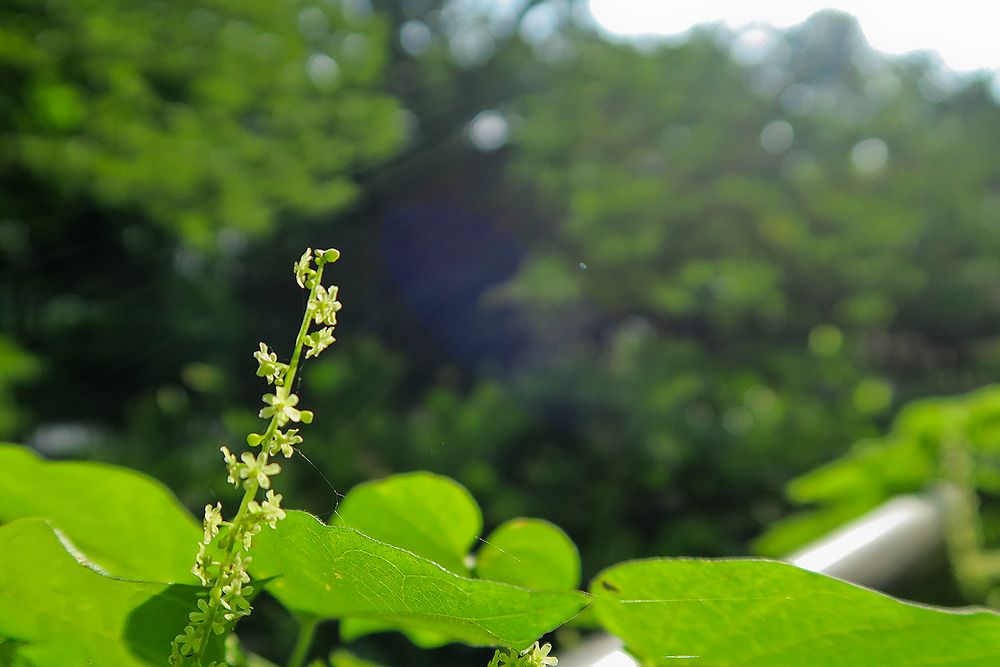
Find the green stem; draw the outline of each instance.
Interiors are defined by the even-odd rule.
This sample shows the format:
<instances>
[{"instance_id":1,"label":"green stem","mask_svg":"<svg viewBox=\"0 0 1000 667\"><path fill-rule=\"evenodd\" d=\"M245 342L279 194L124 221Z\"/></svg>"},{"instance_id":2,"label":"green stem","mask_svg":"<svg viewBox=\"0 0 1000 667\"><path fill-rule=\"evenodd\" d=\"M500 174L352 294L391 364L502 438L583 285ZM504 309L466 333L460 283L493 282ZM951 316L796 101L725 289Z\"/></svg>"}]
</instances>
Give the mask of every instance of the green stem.
<instances>
[{"instance_id":1,"label":"green stem","mask_svg":"<svg viewBox=\"0 0 1000 667\"><path fill-rule=\"evenodd\" d=\"M304 315L296 340L286 376L284 382L291 390L301 356L301 352L314 312L309 306L313 301L317 287L321 284L323 269L323 263L318 263L312 286L309 295Z\"/></svg>"},{"instance_id":2,"label":"green stem","mask_svg":"<svg viewBox=\"0 0 1000 667\"><path fill-rule=\"evenodd\" d=\"M259 488L258 484L254 480L246 490L236 516L231 523L230 529L228 533L230 537L230 543L222 562L219 567L219 573L210 590L214 591L218 588L220 596L223 580L223 575L230 562L241 546L235 538L238 532L238 527L244 519L250 501L254 499ZM208 646L212 631L213 624L221 609L221 597L217 595L209 595L209 612L203 625L205 636L197 655L197 664L200 665Z\"/></svg>"},{"instance_id":3,"label":"green stem","mask_svg":"<svg viewBox=\"0 0 1000 667\"><path fill-rule=\"evenodd\" d=\"M306 658L309 649L312 643L316 628L319 622L317 617L306 615L297 616L299 623L299 627L295 645L287 663L287 667L302 667Z\"/></svg>"},{"instance_id":4,"label":"green stem","mask_svg":"<svg viewBox=\"0 0 1000 667\"><path fill-rule=\"evenodd\" d=\"M957 492L946 528L946 544L957 580L964 594L971 599L983 599L989 588L989 576L983 567L982 556L984 549L983 530L979 514L979 501L973 476L973 463L969 445L963 437L953 435L944 439L942 443L942 467L946 477L954 486Z\"/></svg>"}]
</instances>

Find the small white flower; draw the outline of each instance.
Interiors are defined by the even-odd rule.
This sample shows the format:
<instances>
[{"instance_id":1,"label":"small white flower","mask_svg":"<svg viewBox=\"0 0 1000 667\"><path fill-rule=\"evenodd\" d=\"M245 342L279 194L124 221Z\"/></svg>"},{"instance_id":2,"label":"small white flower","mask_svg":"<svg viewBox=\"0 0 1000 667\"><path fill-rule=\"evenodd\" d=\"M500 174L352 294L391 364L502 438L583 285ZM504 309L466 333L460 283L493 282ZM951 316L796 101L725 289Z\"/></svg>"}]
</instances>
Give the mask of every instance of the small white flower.
<instances>
[{"instance_id":1,"label":"small white flower","mask_svg":"<svg viewBox=\"0 0 1000 667\"><path fill-rule=\"evenodd\" d=\"M210 544L212 540L219 532L219 527L223 522L221 511L222 506L220 501L214 507L209 504L205 506L204 521L203 520L204 534L204 544Z\"/></svg>"},{"instance_id":2,"label":"small white flower","mask_svg":"<svg viewBox=\"0 0 1000 667\"><path fill-rule=\"evenodd\" d=\"M195 563L192 569L192 573L201 581L202 585L208 586L211 581L212 577L211 568L218 565L208 552L204 543L200 543L198 552Z\"/></svg>"},{"instance_id":3,"label":"small white flower","mask_svg":"<svg viewBox=\"0 0 1000 667\"><path fill-rule=\"evenodd\" d=\"M310 306L313 310L313 316L315 324L325 324L331 326L335 326L337 322L336 317L336 313L341 309L342 305L337 299L339 288L336 286L331 286L328 290L321 285L316 287L314 298L310 302Z\"/></svg>"},{"instance_id":4,"label":"small white flower","mask_svg":"<svg viewBox=\"0 0 1000 667\"><path fill-rule=\"evenodd\" d=\"M289 429L286 433L276 429L275 433L267 448L270 455L275 456L280 452L287 458L291 458L294 453L294 446L302 442L303 438L298 435L298 429Z\"/></svg>"},{"instance_id":5,"label":"small white flower","mask_svg":"<svg viewBox=\"0 0 1000 667\"><path fill-rule=\"evenodd\" d=\"M261 398L268 406L261 409L258 415L262 418L275 417L278 427L283 426L289 421L310 423L312 419L312 413L308 411L301 411L295 407L298 403L299 397L295 394L290 393L287 386L277 386L274 394L266 394Z\"/></svg>"},{"instance_id":6,"label":"small white flower","mask_svg":"<svg viewBox=\"0 0 1000 667\"><path fill-rule=\"evenodd\" d=\"M280 473L281 468L279 464L275 463L268 463L267 452L261 452L255 457L251 452L243 452L241 456L243 464L239 471L240 477L246 480L245 486L253 482L257 482L258 486L264 489L270 488L270 481L269 477Z\"/></svg>"},{"instance_id":7,"label":"small white flower","mask_svg":"<svg viewBox=\"0 0 1000 667\"><path fill-rule=\"evenodd\" d=\"M305 345L309 348L306 353L306 358L317 356L336 341L333 335L334 327L326 327L306 336L304 340Z\"/></svg>"},{"instance_id":8,"label":"small white flower","mask_svg":"<svg viewBox=\"0 0 1000 667\"><path fill-rule=\"evenodd\" d=\"M257 376L266 378L269 383L275 383L280 384L283 377L288 368L286 364L277 361L277 354L270 351L265 343L260 342L258 351L253 353L253 356L258 362Z\"/></svg>"},{"instance_id":9,"label":"small white flower","mask_svg":"<svg viewBox=\"0 0 1000 667\"><path fill-rule=\"evenodd\" d=\"M251 501L248 505L248 509L257 517L260 522L265 523L273 529L276 528L276 522L285 518L286 514L280 507L280 503L283 497L281 494L275 494L273 490L268 490L265 500L261 504Z\"/></svg>"},{"instance_id":10,"label":"small white flower","mask_svg":"<svg viewBox=\"0 0 1000 667\"><path fill-rule=\"evenodd\" d=\"M244 477L241 473L243 467L232 453L226 446L222 446L220 450L223 454L228 473L227 482L232 484L237 487L239 486L239 480Z\"/></svg>"},{"instance_id":11,"label":"small white flower","mask_svg":"<svg viewBox=\"0 0 1000 667\"><path fill-rule=\"evenodd\" d=\"M316 272L311 268L312 249L308 247L297 262L293 264L293 271L298 285L302 288L311 287L310 281Z\"/></svg>"}]
</instances>

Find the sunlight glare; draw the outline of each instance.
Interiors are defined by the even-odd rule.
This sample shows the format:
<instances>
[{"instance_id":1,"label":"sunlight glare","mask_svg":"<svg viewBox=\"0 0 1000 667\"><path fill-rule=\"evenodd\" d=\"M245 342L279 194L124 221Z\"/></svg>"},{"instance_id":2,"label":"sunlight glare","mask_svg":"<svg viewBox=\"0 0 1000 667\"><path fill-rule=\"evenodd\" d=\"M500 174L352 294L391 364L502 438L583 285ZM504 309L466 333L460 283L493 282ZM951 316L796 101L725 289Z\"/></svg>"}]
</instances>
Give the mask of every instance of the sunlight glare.
<instances>
[{"instance_id":1,"label":"sunlight glare","mask_svg":"<svg viewBox=\"0 0 1000 667\"><path fill-rule=\"evenodd\" d=\"M1000 43L996 28L1000 14L1000 4L961 0L946 3L916 3L893 0L870 2L863 0L777 0L766 3L747 3L734 0L703 0L697 3L655 2L648 0L589 0L590 15L601 29L611 36L624 37L679 36L699 24L721 22L733 29L764 23L779 28L785 28L802 22L815 12L825 9L837 9L856 16L867 39L874 48L890 54L901 54L919 50L935 49L947 66L955 70L1000 69Z\"/></svg>"}]
</instances>

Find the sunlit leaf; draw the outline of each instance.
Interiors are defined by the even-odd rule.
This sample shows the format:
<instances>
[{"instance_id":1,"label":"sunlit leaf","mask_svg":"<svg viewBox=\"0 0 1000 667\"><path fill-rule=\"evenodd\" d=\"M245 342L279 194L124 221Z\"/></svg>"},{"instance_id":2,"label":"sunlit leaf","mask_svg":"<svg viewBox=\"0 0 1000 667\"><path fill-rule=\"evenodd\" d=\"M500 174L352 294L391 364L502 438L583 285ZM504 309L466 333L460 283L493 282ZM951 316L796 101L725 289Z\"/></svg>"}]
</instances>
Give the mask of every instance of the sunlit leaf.
<instances>
[{"instance_id":1,"label":"sunlit leaf","mask_svg":"<svg viewBox=\"0 0 1000 667\"><path fill-rule=\"evenodd\" d=\"M539 590L573 590L579 585L580 571L580 559L575 545L565 532L553 524L544 520L519 518L506 522L493 531L477 555L476 572L481 578L504 582Z\"/></svg>"},{"instance_id":2,"label":"sunlit leaf","mask_svg":"<svg viewBox=\"0 0 1000 667\"><path fill-rule=\"evenodd\" d=\"M571 618L587 604L587 597L581 592L537 592L497 582L467 578L451 572L436 563L399 548L380 542L344 525L326 526L307 513L292 511L276 530L264 530L256 539L253 569L258 577L279 576L267 589L291 610L324 618L363 617L438 633L471 645L503 645L521 648Z\"/></svg>"},{"instance_id":3,"label":"sunlit leaf","mask_svg":"<svg viewBox=\"0 0 1000 667\"><path fill-rule=\"evenodd\" d=\"M192 586L128 581L108 577L80 563L66 549L50 524L40 519L22 519L0 527L0 637L5 638L0 653L13 646L13 665L19 660L36 667L167 665L170 640L185 627L188 613L195 608L195 596L201 589ZM217 659L221 654L214 644L212 654Z\"/></svg>"},{"instance_id":4,"label":"sunlit leaf","mask_svg":"<svg viewBox=\"0 0 1000 667\"><path fill-rule=\"evenodd\" d=\"M377 663L367 660L345 650L341 649L332 653L329 658L331 667L382 667Z\"/></svg>"},{"instance_id":5,"label":"sunlit leaf","mask_svg":"<svg viewBox=\"0 0 1000 667\"><path fill-rule=\"evenodd\" d=\"M383 479L358 485L347 494L331 523L335 525L348 525L373 538L413 552L438 563L455 573L467 573L466 557L471 546L482 529L482 518L478 504L468 491L460 484L446 477L425 472L416 472L387 477Z\"/></svg>"},{"instance_id":6,"label":"sunlit leaf","mask_svg":"<svg viewBox=\"0 0 1000 667\"><path fill-rule=\"evenodd\" d=\"M482 526L481 514L478 505L466 489L452 479L425 472L418 472L392 476L357 486L349 492L332 520L332 524L350 526L369 536L434 561L457 574L468 574L469 549L476 539ZM476 567L478 577L540 590L570 590L576 588L579 578L579 558L575 546L561 530L541 520L514 519L493 533L477 556L485 565ZM345 618L340 625L341 639L350 641L369 634L394 630L404 633L417 647L432 648L452 642L449 635L409 625L371 618Z\"/></svg>"},{"instance_id":7,"label":"sunlit leaf","mask_svg":"<svg viewBox=\"0 0 1000 667\"><path fill-rule=\"evenodd\" d=\"M948 611L906 603L867 589L774 561L658 560L625 562L605 570L591 584L596 615L607 630L620 637L645 666L678 662L726 667L805 667L876 665L883 667L918 667L924 665L987 665L1000 663L1000 614L974 610Z\"/></svg>"},{"instance_id":8,"label":"sunlit leaf","mask_svg":"<svg viewBox=\"0 0 1000 667\"><path fill-rule=\"evenodd\" d=\"M0 523L30 516L47 519L69 537L73 543L91 562L113 575L134 579L171 582L194 582L191 568L201 532L196 521L169 490L157 481L141 473L124 468L92 462L46 462L27 449L11 445L0 445L0 470L4 471L4 500L0 505Z\"/></svg>"}]
</instances>

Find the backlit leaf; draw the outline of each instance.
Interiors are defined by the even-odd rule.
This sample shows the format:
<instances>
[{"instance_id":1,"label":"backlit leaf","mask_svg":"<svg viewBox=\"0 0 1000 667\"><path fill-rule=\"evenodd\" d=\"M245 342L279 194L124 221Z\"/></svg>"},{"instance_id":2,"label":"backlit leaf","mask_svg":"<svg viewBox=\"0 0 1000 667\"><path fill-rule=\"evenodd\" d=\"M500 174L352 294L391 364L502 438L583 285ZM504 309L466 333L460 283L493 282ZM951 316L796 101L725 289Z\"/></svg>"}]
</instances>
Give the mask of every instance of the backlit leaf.
<instances>
[{"instance_id":1,"label":"backlit leaf","mask_svg":"<svg viewBox=\"0 0 1000 667\"><path fill-rule=\"evenodd\" d=\"M575 545L565 532L550 522L538 519L518 518L502 524L488 537L477 555L476 574L482 578L514 584L538 590L571 590L579 586L580 570L580 559Z\"/></svg>"},{"instance_id":2,"label":"backlit leaf","mask_svg":"<svg viewBox=\"0 0 1000 667\"><path fill-rule=\"evenodd\" d=\"M522 648L574 616L587 604L587 596L579 592L537 592L497 582L463 577L413 553L378 541L344 525L326 526L307 513L292 511L276 530L265 530L256 538L253 569L258 577L279 576L267 589L291 610L324 618L361 617L438 633L471 645L501 645Z\"/></svg>"},{"instance_id":3,"label":"backlit leaf","mask_svg":"<svg viewBox=\"0 0 1000 667\"><path fill-rule=\"evenodd\" d=\"M78 562L67 550L49 523L39 519L22 519L0 527L0 636L5 650L13 646L13 655L7 656L16 665L19 660L36 667L57 667L166 665L170 642L184 627L201 589L193 586L129 581L108 577ZM213 646L213 655L219 658L218 646Z\"/></svg>"},{"instance_id":4,"label":"backlit leaf","mask_svg":"<svg viewBox=\"0 0 1000 667\"><path fill-rule=\"evenodd\" d=\"M457 482L446 477L426 472L417 472L391 476L356 486L345 497L331 523L350 526L373 538L413 552L436 562L457 573L468 573L465 557L482 528L482 517L478 504L468 491Z\"/></svg>"},{"instance_id":5,"label":"backlit leaf","mask_svg":"<svg viewBox=\"0 0 1000 667\"><path fill-rule=\"evenodd\" d=\"M879 593L779 562L746 560L724 561L660 559L622 563L603 571L591 584L595 611L604 628L621 638L644 665L687 664L720 667L809 667L872 665L899 667L1000 664L1000 615L988 611L970 610L948 611L903 602Z\"/></svg>"},{"instance_id":6,"label":"backlit leaf","mask_svg":"<svg viewBox=\"0 0 1000 667\"><path fill-rule=\"evenodd\" d=\"M46 519L68 536L75 546L92 562L108 573L125 578L155 581L194 583L191 568L201 532L197 522L168 489L153 478L126 468L91 462L47 462L26 448L10 445L0 445L0 470L4 470L4 499L0 506L0 523L30 517Z\"/></svg>"}]
</instances>

